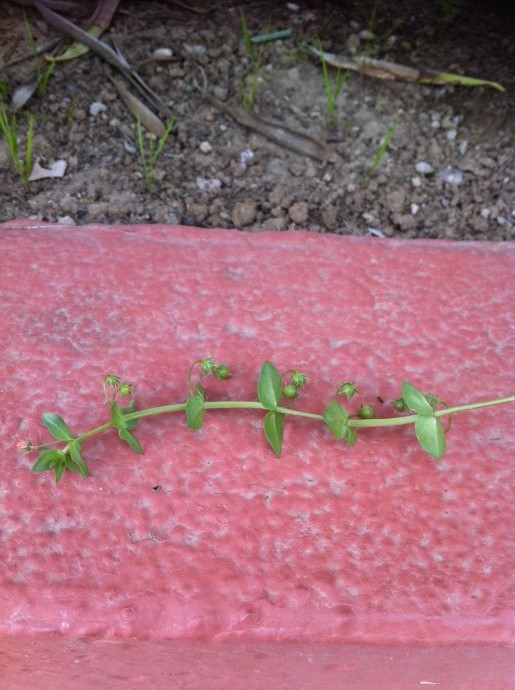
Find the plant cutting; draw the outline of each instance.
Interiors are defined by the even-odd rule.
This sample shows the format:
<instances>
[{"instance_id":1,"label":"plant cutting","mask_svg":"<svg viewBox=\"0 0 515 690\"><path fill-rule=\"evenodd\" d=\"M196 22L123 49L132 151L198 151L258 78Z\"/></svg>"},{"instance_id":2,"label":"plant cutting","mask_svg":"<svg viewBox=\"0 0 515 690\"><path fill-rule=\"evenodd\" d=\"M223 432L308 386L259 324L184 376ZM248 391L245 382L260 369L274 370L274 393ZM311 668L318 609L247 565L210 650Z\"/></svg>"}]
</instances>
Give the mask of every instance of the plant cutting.
<instances>
[{"instance_id":1,"label":"plant cutting","mask_svg":"<svg viewBox=\"0 0 515 690\"><path fill-rule=\"evenodd\" d=\"M418 443L434 460L439 460L446 452L446 434L450 427L451 415L502 404L515 402L515 396L500 398L448 407L444 401L431 393L424 394L409 382L402 383L402 396L392 402L393 415L386 418L376 418L372 404L362 404L355 414L340 402L342 398L349 402L358 392L354 382L347 381L340 384L324 410L317 413L292 408L309 377L298 370L289 370L281 374L271 362L265 361L261 368L257 384L257 400L230 400L208 401L205 379L210 376L223 380L231 378L231 371L226 364L216 364L211 357L194 361L189 370L187 399L183 402L137 410L133 385L114 375L104 377L104 396L110 412L109 420L86 432L74 434L63 418L55 413L43 413L43 423L54 440L37 447L30 441L19 441L16 448L25 452L38 452L40 456L32 468L33 472L52 471L58 483L67 470L88 477L89 471L82 457L82 447L85 441L99 434L113 430L137 454L143 454L142 446L133 432L140 419L165 414L181 413L185 415L188 428L196 430L203 427L206 412L213 410L253 409L263 413L263 429L266 439L276 455L280 456L282 452L285 420L292 417L303 417L326 425L338 441L344 441L350 446L356 444L358 433L367 428L413 425ZM442 422L446 417L448 421L445 429Z\"/></svg>"}]
</instances>

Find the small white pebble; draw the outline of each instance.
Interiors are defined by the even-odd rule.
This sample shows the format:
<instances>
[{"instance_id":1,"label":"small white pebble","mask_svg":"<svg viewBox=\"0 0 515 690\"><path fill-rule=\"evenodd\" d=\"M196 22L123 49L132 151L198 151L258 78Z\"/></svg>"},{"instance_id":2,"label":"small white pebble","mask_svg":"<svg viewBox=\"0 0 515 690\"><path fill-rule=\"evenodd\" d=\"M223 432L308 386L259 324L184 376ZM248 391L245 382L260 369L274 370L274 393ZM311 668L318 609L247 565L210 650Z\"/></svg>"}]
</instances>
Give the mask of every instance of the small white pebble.
<instances>
[{"instance_id":1,"label":"small white pebble","mask_svg":"<svg viewBox=\"0 0 515 690\"><path fill-rule=\"evenodd\" d=\"M220 179L214 178L208 179L200 177L197 177L196 181L196 185L198 189L202 192L209 193L216 193L221 189L222 183Z\"/></svg>"},{"instance_id":2,"label":"small white pebble","mask_svg":"<svg viewBox=\"0 0 515 690\"><path fill-rule=\"evenodd\" d=\"M421 178L417 176L416 176L411 179L411 183L414 188L418 188L421 186L422 182Z\"/></svg>"},{"instance_id":3,"label":"small white pebble","mask_svg":"<svg viewBox=\"0 0 515 690\"><path fill-rule=\"evenodd\" d=\"M207 141L202 141L199 147L202 153L207 154L211 153L213 149L212 148L211 144Z\"/></svg>"},{"instance_id":4,"label":"small white pebble","mask_svg":"<svg viewBox=\"0 0 515 690\"><path fill-rule=\"evenodd\" d=\"M90 103L89 111L90 115L94 117L103 112L107 110L107 106L104 103L97 101Z\"/></svg>"},{"instance_id":5,"label":"small white pebble","mask_svg":"<svg viewBox=\"0 0 515 690\"><path fill-rule=\"evenodd\" d=\"M57 223L61 225L71 226L75 226L76 225L75 221L71 216L67 215L63 216L58 216L57 219Z\"/></svg>"},{"instance_id":6,"label":"small white pebble","mask_svg":"<svg viewBox=\"0 0 515 690\"><path fill-rule=\"evenodd\" d=\"M455 141L457 136L457 130L455 129L451 129L446 132L446 136L449 141Z\"/></svg>"},{"instance_id":7,"label":"small white pebble","mask_svg":"<svg viewBox=\"0 0 515 690\"><path fill-rule=\"evenodd\" d=\"M480 214L482 218L487 219L490 217L491 213L490 209L486 208L482 208Z\"/></svg>"},{"instance_id":8,"label":"small white pebble","mask_svg":"<svg viewBox=\"0 0 515 690\"><path fill-rule=\"evenodd\" d=\"M375 228L367 228L366 233L374 237L381 238L385 238L385 234L379 229Z\"/></svg>"},{"instance_id":9,"label":"small white pebble","mask_svg":"<svg viewBox=\"0 0 515 690\"><path fill-rule=\"evenodd\" d=\"M153 58L160 60L165 59L172 57L173 53L173 51L169 48L159 48L154 50L152 54Z\"/></svg>"},{"instance_id":10,"label":"small white pebble","mask_svg":"<svg viewBox=\"0 0 515 690\"><path fill-rule=\"evenodd\" d=\"M416 163L415 168L416 172L422 175L428 175L433 173L433 168L430 164L425 161L421 161Z\"/></svg>"},{"instance_id":11,"label":"small white pebble","mask_svg":"<svg viewBox=\"0 0 515 690\"><path fill-rule=\"evenodd\" d=\"M240 161L241 165L245 166L246 164L254 158L254 152L250 149L247 148L240 152Z\"/></svg>"},{"instance_id":12,"label":"small white pebble","mask_svg":"<svg viewBox=\"0 0 515 690\"><path fill-rule=\"evenodd\" d=\"M463 173L458 169L449 166L443 170L438 173L439 178L445 183L452 186L456 186L460 185L463 181L464 177Z\"/></svg>"},{"instance_id":13,"label":"small white pebble","mask_svg":"<svg viewBox=\"0 0 515 690\"><path fill-rule=\"evenodd\" d=\"M418 211L419 211L420 207L418 204L414 203L413 202L410 206L411 213L413 216L417 215Z\"/></svg>"},{"instance_id":14,"label":"small white pebble","mask_svg":"<svg viewBox=\"0 0 515 690\"><path fill-rule=\"evenodd\" d=\"M458 147L458 148L460 155L464 156L466 153L468 149L468 141L466 140L462 140L464 141L461 141Z\"/></svg>"}]
</instances>

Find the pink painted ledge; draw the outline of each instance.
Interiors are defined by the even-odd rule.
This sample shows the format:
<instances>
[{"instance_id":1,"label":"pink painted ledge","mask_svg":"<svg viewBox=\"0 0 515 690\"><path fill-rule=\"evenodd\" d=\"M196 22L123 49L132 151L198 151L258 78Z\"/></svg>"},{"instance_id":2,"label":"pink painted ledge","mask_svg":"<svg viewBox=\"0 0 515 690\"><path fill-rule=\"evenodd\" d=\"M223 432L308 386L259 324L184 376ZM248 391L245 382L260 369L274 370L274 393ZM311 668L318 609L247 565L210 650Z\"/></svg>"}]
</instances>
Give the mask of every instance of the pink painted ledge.
<instances>
[{"instance_id":1,"label":"pink painted ledge","mask_svg":"<svg viewBox=\"0 0 515 690\"><path fill-rule=\"evenodd\" d=\"M202 431L188 431L181 415L141 420L137 433L146 454L137 457L111 433L83 445L92 477L66 476L56 488L50 475L29 472L33 459L15 452L17 439L46 440L39 416L47 410L63 415L74 431L83 431L105 421L101 387L103 375L114 372L136 384L140 407L185 400L189 363L205 355L229 363L235 375L228 382L209 382L209 398L255 399L258 370L267 358L281 370L299 368L311 379L297 407L321 412L341 380L355 380L363 396L387 415L376 395L387 402L399 396L402 379L445 398L450 405L513 394L515 353L513 284L515 245L364 239L297 232L259 233L158 226L71 227L19 220L0 226L0 253L3 471L0 477L0 688L231 688L407 688L424 687L505 690L515 687L514 632L514 430L512 405L455 416L445 458L436 464L418 448L411 428L363 432L353 450L338 443L317 423L287 419L283 457L275 458L261 433L261 415L253 411L211 412Z\"/></svg>"}]
</instances>

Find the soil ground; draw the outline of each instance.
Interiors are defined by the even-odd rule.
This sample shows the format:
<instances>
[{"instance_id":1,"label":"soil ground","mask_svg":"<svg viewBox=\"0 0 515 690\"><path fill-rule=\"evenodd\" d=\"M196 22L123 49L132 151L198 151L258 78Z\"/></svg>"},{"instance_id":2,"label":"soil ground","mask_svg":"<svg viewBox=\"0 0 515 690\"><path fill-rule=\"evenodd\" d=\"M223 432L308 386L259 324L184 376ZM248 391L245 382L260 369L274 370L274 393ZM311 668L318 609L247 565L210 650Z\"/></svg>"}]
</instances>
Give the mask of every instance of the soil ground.
<instances>
[{"instance_id":1,"label":"soil ground","mask_svg":"<svg viewBox=\"0 0 515 690\"><path fill-rule=\"evenodd\" d=\"M176 115L174 127L155 166L153 192L145 185L133 114L125 106L107 75L120 76L93 53L57 65L44 96L32 98L18 117L21 154L25 153L28 113L35 115L34 156L45 167L60 159L66 162L65 176L34 181L27 192L11 163L8 147L0 136L0 220L28 218L67 223L162 223L259 230L302 229L343 234L503 241L515 238L515 37L513 17L492 3L447 0L316 2L244 2L189 0L196 13L173 2L155 1L145 2L122 1L103 40L117 42L125 57ZM328 105L320 60L308 52L319 36L326 51L340 55L358 54L414 67L461 74L500 83L506 90L451 85L437 86L377 79L351 71L331 115ZM335 162L319 161L291 150L242 125L206 98L204 88L234 111L256 86L252 111L257 118L278 122L327 143ZM0 8L0 66L29 51L21 5L5 2ZM253 67L243 36L241 11L252 36L290 28L293 36L254 47L259 65ZM35 71L33 58L0 72L6 98ZM26 12L39 44L58 34L32 9ZM381 157L381 145L389 131L393 136ZM170 60L155 60L156 51L164 49ZM330 67L333 84L338 72Z\"/></svg>"}]
</instances>

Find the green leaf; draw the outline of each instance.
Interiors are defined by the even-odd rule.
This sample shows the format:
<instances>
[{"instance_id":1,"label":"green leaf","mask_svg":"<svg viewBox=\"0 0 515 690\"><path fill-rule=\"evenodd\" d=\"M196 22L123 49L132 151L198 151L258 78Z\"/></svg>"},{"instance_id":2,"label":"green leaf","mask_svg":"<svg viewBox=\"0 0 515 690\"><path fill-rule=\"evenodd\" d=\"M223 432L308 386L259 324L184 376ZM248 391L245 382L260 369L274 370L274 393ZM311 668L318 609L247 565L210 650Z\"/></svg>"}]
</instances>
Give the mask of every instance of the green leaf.
<instances>
[{"instance_id":1,"label":"green leaf","mask_svg":"<svg viewBox=\"0 0 515 690\"><path fill-rule=\"evenodd\" d=\"M55 473L55 479L56 483L59 483L65 471L66 467L65 463L64 458L57 464L56 464L54 469Z\"/></svg>"},{"instance_id":2,"label":"green leaf","mask_svg":"<svg viewBox=\"0 0 515 690\"><path fill-rule=\"evenodd\" d=\"M63 455L62 451L58 450L51 449L42 452L39 458L36 462L31 469L35 472L40 472L45 471L51 469L62 459Z\"/></svg>"},{"instance_id":3,"label":"green leaf","mask_svg":"<svg viewBox=\"0 0 515 690\"><path fill-rule=\"evenodd\" d=\"M415 432L418 440L423 449L427 451L433 458L438 460L444 455L446 448L446 439L442 424L439 419L432 415L418 415L415 421Z\"/></svg>"},{"instance_id":4,"label":"green leaf","mask_svg":"<svg viewBox=\"0 0 515 690\"><path fill-rule=\"evenodd\" d=\"M433 409L427 399L421 392L408 382L403 382L402 391L403 392L402 397L405 403L409 409L421 415L433 415Z\"/></svg>"},{"instance_id":5,"label":"green leaf","mask_svg":"<svg viewBox=\"0 0 515 690\"><path fill-rule=\"evenodd\" d=\"M337 401L334 400L329 403L324 412L323 415L324 420L334 435L338 440L347 439L348 429L348 413L346 409L340 405Z\"/></svg>"},{"instance_id":6,"label":"green leaf","mask_svg":"<svg viewBox=\"0 0 515 690\"><path fill-rule=\"evenodd\" d=\"M114 427L119 430L123 429L127 429L127 424L124 418L123 411L121 407L117 402L113 402L111 406L111 421Z\"/></svg>"},{"instance_id":7,"label":"green leaf","mask_svg":"<svg viewBox=\"0 0 515 690\"><path fill-rule=\"evenodd\" d=\"M136 402L133 399L130 404L126 407L120 407L120 410L124 418L128 415L135 411ZM131 430L135 428L138 422L138 419L126 420L124 419L126 429Z\"/></svg>"},{"instance_id":8,"label":"green leaf","mask_svg":"<svg viewBox=\"0 0 515 690\"><path fill-rule=\"evenodd\" d=\"M275 410L280 404L282 393L282 382L280 374L272 363L265 361L260 372L258 383L258 398L263 407L270 410Z\"/></svg>"},{"instance_id":9,"label":"green leaf","mask_svg":"<svg viewBox=\"0 0 515 690\"><path fill-rule=\"evenodd\" d=\"M186 403L186 407L187 427L193 429L198 429L202 428L204 419L205 409L203 395L199 394L197 395L190 395Z\"/></svg>"},{"instance_id":10,"label":"green leaf","mask_svg":"<svg viewBox=\"0 0 515 690\"><path fill-rule=\"evenodd\" d=\"M272 448L277 456L280 456L282 451L282 446L284 427L284 422L285 414L275 411L269 411L264 418L263 426L265 434Z\"/></svg>"},{"instance_id":11,"label":"green leaf","mask_svg":"<svg viewBox=\"0 0 515 690\"><path fill-rule=\"evenodd\" d=\"M69 449L70 457L75 467L70 467L70 465L66 466L73 471L78 471L83 477L87 477L89 473L87 467L82 458L80 453L82 442L76 440L69 443Z\"/></svg>"},{"instance_id":12,"label":"green leaf","mask_svg":"<svg viewBox=\"0 0 515 690\"><path fill-rule=\"evenodd\" d=\"M43 423L53 437L59 440L66 441L72 440L74 437L71 431L63 419L58 415L51 413L44 413L42 416Z\"/></svg>"},{"instance_id":13,"label":"green leaf","mask_svg":"<svg viewBox=\"0 0 515 690\"><path fill-rule=\"evenodd\" d=\"M126 429L121 428L123 429L119 429L119 437L126 442L127 442L133 451L139 454L143 454L142 448L139 442L135 436L131 432Z\"/></svg>"}]
</instances>

